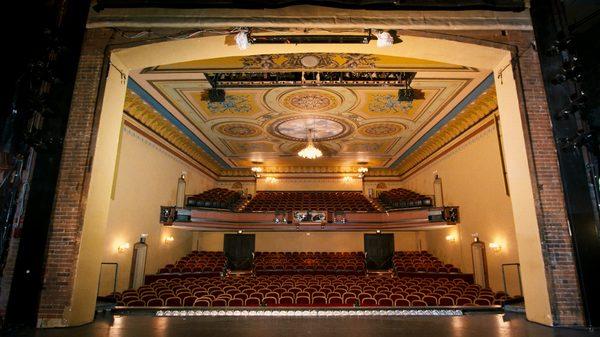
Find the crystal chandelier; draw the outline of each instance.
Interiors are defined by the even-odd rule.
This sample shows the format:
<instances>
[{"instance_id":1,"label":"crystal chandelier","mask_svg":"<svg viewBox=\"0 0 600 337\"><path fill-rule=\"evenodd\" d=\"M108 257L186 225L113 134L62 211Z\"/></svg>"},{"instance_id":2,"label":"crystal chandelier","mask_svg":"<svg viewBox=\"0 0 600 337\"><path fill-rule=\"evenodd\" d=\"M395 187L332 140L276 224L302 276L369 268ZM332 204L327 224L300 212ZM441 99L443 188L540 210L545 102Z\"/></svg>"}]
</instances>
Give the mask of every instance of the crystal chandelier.
<instances>
[{"instance_id":1,"label":"crystal chandelier","mask_svg":"<svg viewBox=\"0 0 600 337\"><path fill-rule=\"evenodd\" d=\"M313 131L312 129L308 129L307 138L308 141L307 146L298 152L298 156L299 156L306 159L315 159L320 157L323 155L322 151L315 147L313 141Z\"/></svg>"}]
</instances>

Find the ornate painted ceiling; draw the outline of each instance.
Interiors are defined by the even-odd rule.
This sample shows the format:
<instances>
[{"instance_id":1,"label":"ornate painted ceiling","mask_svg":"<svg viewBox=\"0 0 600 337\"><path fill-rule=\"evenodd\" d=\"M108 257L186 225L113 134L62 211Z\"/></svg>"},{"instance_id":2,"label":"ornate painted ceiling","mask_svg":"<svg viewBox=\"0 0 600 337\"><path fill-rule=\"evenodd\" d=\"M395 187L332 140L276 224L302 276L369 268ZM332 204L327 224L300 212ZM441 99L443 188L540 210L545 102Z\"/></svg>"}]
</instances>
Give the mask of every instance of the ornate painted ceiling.
<instances>
[{"instance_id":1,"label":"ornate painted ceiling","mask_svg":"<svg viewBox=\"0 0 600 337\"><path fill-rule=\"evenodd\" d=\"M346 171L350 168L361 166L392 170L400 166L399 158L407 156L417 142L452 113L481 85L488 73L474 69L423 60L377 55L349 54L285 54L223 58L166 65L145 69L132 74L126 99L125 111L133 118L139 121L214 171L224 175L229 170L245 169L258 165L268 167L272 171L290 171L294 168L327 167L326 171ZM227 88L224 102L216 103L207 101L206 91L210 86L203 73L235 72L296 71L301 69L365 71L412 71L418 73L411 86L423 92L423 97L409 104L397 101L397 87L271 87ZM305 145L307 129L314 129L316 146L326 154L322 159L310 160L300 158L295 154Z\"/></svg>"}]
</instances>

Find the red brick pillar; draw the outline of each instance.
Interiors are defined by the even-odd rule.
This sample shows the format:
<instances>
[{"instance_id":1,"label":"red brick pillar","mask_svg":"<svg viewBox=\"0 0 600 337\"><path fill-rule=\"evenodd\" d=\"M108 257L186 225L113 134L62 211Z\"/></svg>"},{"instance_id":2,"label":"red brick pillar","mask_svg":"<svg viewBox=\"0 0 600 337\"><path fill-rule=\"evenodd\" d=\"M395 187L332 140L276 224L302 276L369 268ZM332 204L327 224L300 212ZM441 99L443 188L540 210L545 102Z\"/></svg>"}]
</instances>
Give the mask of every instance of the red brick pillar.
<instances>
[{"instance_id":1,"label":"red brick pillar","mask_svg":"<svg viewBox=\"0 0 600 337\"><path fill-rule=\"evenodd\" d=\"M519 90L521 110L527 130L529 146L527 150L532 168L532 177L535 203L548 287L554 325L561 326L581 326L585 324L585 320L576 267L575 254L570 234L567 214L557 156L557 148L553 135L550 113L548 109L545 90L538 55L532 43L535 39L533 31L458 31L449 33L444 31L442 38L512 50L516 61L514 65L515 79Z\"/></svg>"},{"instance_id":2,"label":"red brick pillar","mask_svg":"<svg viewBox=\"0 0 600 337\"><path fill-rule=\"evenodd\" d=\"M74 272L77 264L82 227L83 212L86 204L86 193L89 182L89 167L93 153L90 152L94 141L94 125L97 118L97 100L105 62L105 49L113 33L111 29L94 29L86 31L81 53L63 148L60 171L57 183L55 203L50 228L43 286L38 313L38 326L65 326L64 313L70 306L74 280Z\"/></svg>"}]
</instances>

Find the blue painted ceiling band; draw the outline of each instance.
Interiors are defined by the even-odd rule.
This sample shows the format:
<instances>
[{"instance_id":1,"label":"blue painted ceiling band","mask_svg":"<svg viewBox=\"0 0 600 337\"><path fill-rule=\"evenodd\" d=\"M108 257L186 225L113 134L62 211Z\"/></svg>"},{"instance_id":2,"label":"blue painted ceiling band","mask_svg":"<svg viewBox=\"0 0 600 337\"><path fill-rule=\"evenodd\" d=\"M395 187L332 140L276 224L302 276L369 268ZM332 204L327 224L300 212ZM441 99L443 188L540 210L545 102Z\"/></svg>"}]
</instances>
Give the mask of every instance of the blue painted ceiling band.
<instances>
[{"instance_id":1,"label":"blue painted ceiling band","mask_svg":"<svg viewBox=\"0 0 600 337\"><path fill-rule=\"evenodd\" d=\"M130 89L151 106L161 115L168 120L187 136L197 145L214 159L218 163L224 168L230 169L232 167L227 163L208 146L198 138L195 134L173 115L161 104L137 83L130 77L126 86Z\"/></svg>"},{"instance_id":2,"label":"blue painted ceiling band","mask_svg":"<svg viewBox=\"0 0 600 337\"><path fill-rule=\"evenodd\" d=\"M391 165L392 168L396 168L402 160L403 160L416 150L447 123L455 117L473 101L493 84L493 74L490 74L472 91L443 118L426 133Z\"/></svg>"}]
</instances>

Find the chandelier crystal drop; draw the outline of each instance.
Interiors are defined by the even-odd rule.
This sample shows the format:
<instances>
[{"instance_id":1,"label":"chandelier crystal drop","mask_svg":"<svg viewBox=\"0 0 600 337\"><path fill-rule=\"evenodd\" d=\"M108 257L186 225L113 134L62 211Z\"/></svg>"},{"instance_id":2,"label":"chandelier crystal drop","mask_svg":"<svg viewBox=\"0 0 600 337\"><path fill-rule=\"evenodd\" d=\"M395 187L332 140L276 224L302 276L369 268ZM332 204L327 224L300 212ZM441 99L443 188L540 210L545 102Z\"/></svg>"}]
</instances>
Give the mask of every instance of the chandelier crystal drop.
<instances>
[{"instance_id":1,"label":"chandelier crystal drop","mask_svg":"<svg viewBox=\"0 0 600 337\"><path fill-rule=\"evenodd\" d=\"M315 159L320 157L323 155L322 151L315 147L313 141L313 130L309 128L307 136L308 141L307 146L298 152L298 156L299 156L306 159Z\"/></svg>"}]
</instances>

